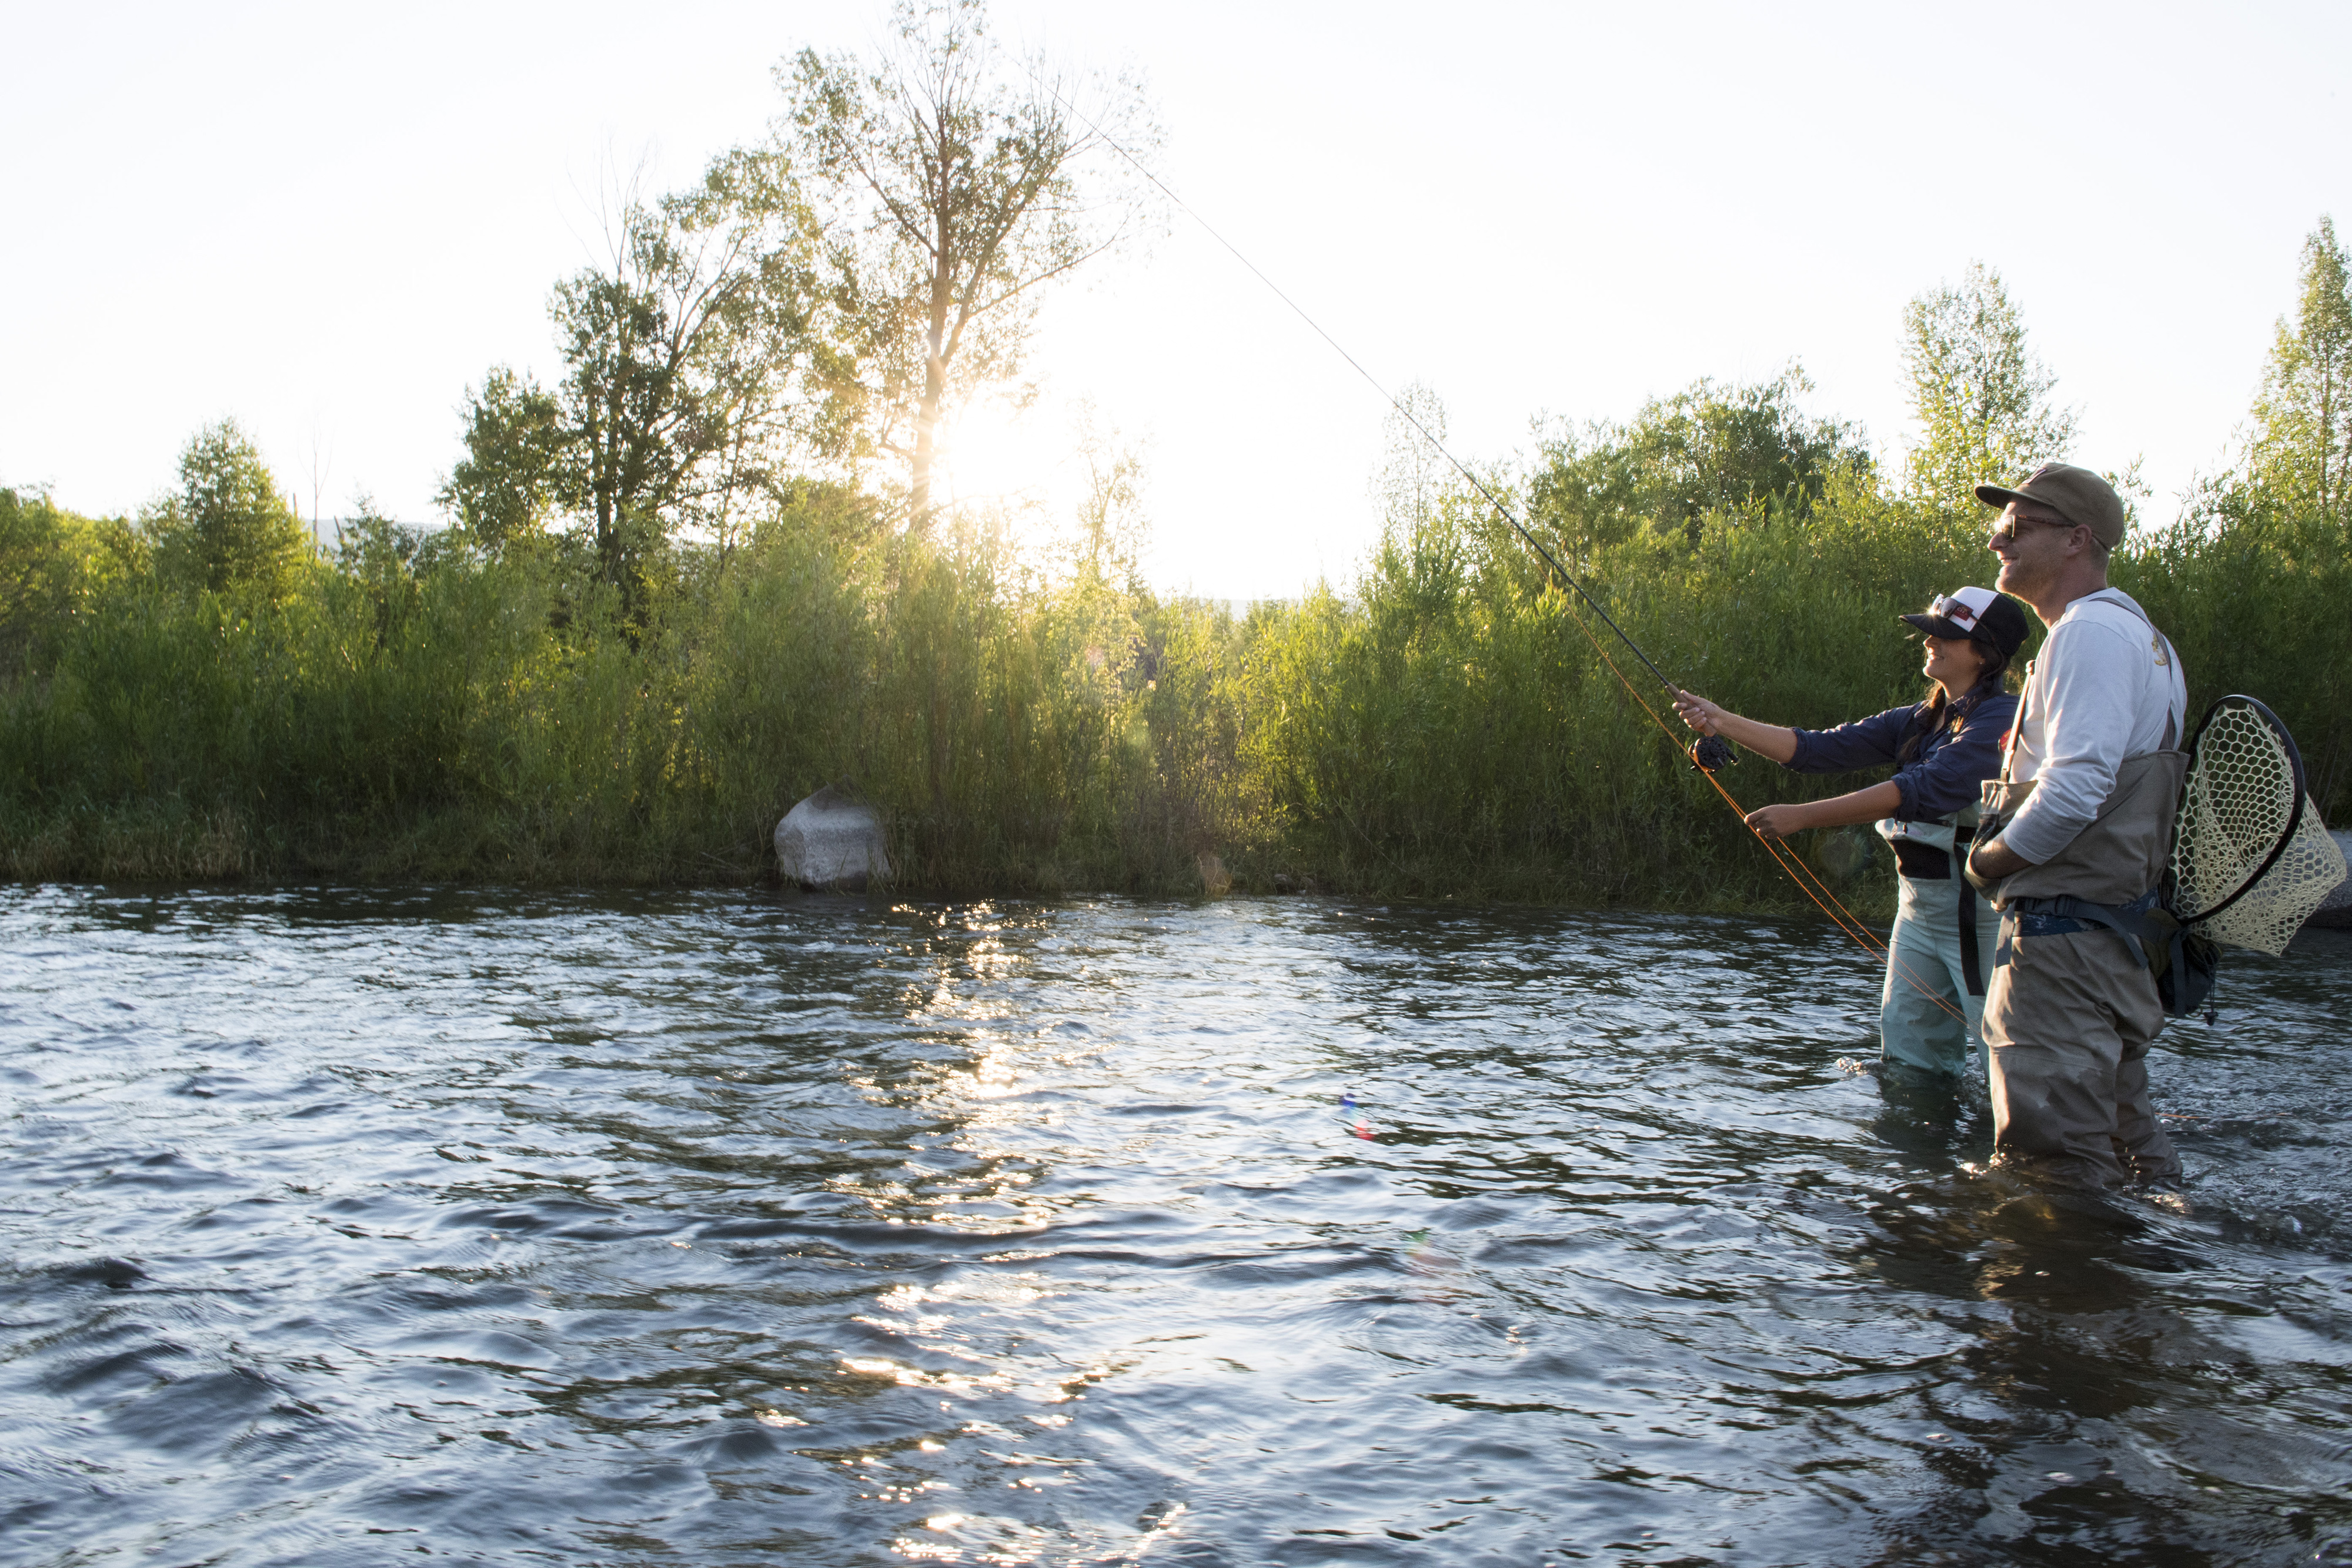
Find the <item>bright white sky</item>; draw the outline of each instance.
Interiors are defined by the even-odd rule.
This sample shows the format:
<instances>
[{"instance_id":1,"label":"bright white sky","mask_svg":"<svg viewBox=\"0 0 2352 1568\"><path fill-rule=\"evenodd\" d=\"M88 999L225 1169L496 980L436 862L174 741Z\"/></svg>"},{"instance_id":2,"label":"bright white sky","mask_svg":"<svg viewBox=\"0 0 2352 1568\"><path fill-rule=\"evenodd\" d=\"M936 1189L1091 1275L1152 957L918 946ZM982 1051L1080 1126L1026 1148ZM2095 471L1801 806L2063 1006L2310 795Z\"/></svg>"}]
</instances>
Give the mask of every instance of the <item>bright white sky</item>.
<instances>
[{"instance_id":1,"label":"bright white sky","mask_svg":"<svg viewBox=\"0 0 2352 1568\"><path fill-rule=\"evenodd\" d=\"M1905 300L1980 258L2002 271L2063 400L2084 410L2078 461L2105 469L2143 454L2161 517L2193 471L2220 464L2257 383L2274 319L2291 308L2298 245L2324 213L2352 225L2351 5L1386 4L1137 5L997 0L996 34L1082 62L1143 68L1167 130L1167 180L1391 387L1423 380L1446 401L1454 448L1481 460L1528 449L1531 416L1616 417L1697 377L1765 378L1795 357L1815 380L1814 411L1859 420L1890 459L1907 437L1898 322ZM127 512L166 488L188 435L224 413L242 420L303 508L335 514L364 489L394 515L423 521L456 451L463 389L499 361L555 374L546 294L598 248L598 192L642 164L655 191L686 183L712 153L759 136L776 102L769 68L799 46L861 47L881 31L882 4L676 0L668 4L121 5L16 6L0 115L0 193L11 228L0 274L0 484L44 483L78 511ZM1342 361L1200 230L1181 218L1166 240L1049 299L1035 364L1047 388L1025 442L1050 450L1078 398L1148 448L1154 580L1225 598L1293 594L1318 574L1350 575L1376 528L1369 491L1385 407Z\"/></svg>"}]
</instances>

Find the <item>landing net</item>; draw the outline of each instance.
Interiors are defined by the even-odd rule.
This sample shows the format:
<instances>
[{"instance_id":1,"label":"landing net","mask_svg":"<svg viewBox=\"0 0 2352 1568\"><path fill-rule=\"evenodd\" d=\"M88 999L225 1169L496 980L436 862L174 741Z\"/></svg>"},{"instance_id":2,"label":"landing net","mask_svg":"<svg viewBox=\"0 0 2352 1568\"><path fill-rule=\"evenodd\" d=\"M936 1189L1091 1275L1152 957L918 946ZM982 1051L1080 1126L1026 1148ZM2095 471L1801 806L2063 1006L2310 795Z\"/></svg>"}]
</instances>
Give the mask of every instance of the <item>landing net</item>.
<instances>
[{"instance_id":1,"label":"landing net","mask_svg":"<svg viewBox=\"0 0 2352 1568\"><path fill-rule=\"evenodd\" d=\"M2174 905L2183 920L2217 943L2281 955L2296 931L2347 873L2346 860L2307 799L2301 759L2284 726L2260 702L2240 695L2223 697L2209 711L2195 739L2173 844Z\"/></svg>"}]
</instances>

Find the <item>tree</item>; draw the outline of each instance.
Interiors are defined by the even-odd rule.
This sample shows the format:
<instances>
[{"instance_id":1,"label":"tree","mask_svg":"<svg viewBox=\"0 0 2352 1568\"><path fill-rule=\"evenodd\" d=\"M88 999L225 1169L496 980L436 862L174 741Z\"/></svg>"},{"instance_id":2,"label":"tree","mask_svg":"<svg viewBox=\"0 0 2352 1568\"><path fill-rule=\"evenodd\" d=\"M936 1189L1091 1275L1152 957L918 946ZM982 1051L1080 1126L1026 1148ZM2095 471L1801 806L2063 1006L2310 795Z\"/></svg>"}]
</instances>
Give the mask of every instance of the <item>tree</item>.
<instances>
[{"instance_id":1,"label":"tree","mask_svg":"<svg viewBox=\"0 0 2352 1568\"><path fill-rule=\"evenodd\" d=\"M0 488L0 684L34 662L37 649L56 644L72 621L113 585L147 570L147 541L123 518L89 518L58 507L45 489Z\"/></svg>"},{"instance_id":2,"label":"tree","mask_svg":"<svg viewBox=\"0 0 2352 1568\"><path fill-rule=\"evenodd\" d=\"M823 227L833 319L829 390L871 445L908 463L909 527L919 533L931 522L933 470L944 418L982 389L1017 377L1043 286L1111 248L1139 226L1145 209L1116 153L1144 154L1158 142L1134 84L1123 82L1097 112L1083 116L1072 106L1073 86L1035 61L1015 75L987 37L983 0L900 0L884 57L869 69L854 57L803 51L776 74L787 105L771 156L807 185Z\"/></svg>"},{"instance_id":3,"label":"tree","mask_svg":"<svg viewBox=\"0 0 2352 1568\"><path fill-rule=\"evenodd\" d=\"M1426 528L1453 480L1454 471L1440 447L1447 433L1447 415L1442 398L1425 383L1417 381L1403 388L1383 423L1383 457L1372 486L1387 526L1412 535Z\"/></svg>"},{"instance_id":4,"label":"tree","mask_svg":"<svg viewBox=\"0 0 2352 1568\"><path fill-rule=\"evenodd\" d=\"M1958 287L1939 286L1918 296L1906 306L1905 366L1913 382L1915 416L1923 427L1919 444L1909 455L1909 494L1935 507L1950 508L1969 501L1973 486L1984 481L2014 482L2042 463L2062 456L2076 433L2078 412L2053 408L2047 398L2057 379L2027 351L2023 325L1997 272L1972 262Z\"/></svg>"},{"instance_id":5,"label":"tree","mask_svg":"<svg viewBox=\"0 0 2352 1568\"><path fill-rule=\"evenodd\" d=\"M771 489L789 432L794 374L805 340L806 251L793 241L797 204L738 155L716 163L700 189L652 204L629 204L609 263L559 284L551 308L566 369L560 391L565 453L559 470L562 493L591 517L600 574L621 590L625 609L634 615L643 594L642 555L681 520L701 521L726 534L745 495Z\"/></svg>"},{"instance_id":6,"label":"tree","mask_svg":"<svg viewBox=\"0 0 2352 1568\"><path fill-rule=\"evenodd\" d=\"M184 451L180 462L181 490L151 508L142 523L154 542L160 565L174 575L210 590L250 589L275 599L290 592L301 567L316 555L312 539L289 496L281 493L253 442L234 420L224 420L201 431Z\"/></svg>"},{"instance_id":7,"label":"tree","mask_svg":"<svg viewBox=\"0 0 2352 1568\"><path fill-rule=\"evenodd\" d=\"M1681 545L1695 543L1707 515L1808 517L1835 473L1871 470L1874 462L1857 430L1843 422L1809 416L1799 404L1812 384L1794 362L1771 381L1740 385L1703 379L1667 398L1650 400L1628 424L1594 422L1582 434L1562 428L1544 439L1529 493L1531 514L1578 549L1643 537Z\"/></svg>"},{"instance_id":8,"label":"tree","mask_svg":"<svg viewBox=\"0 0 2352 1568\"><path fill-rule=\"evenodd\" d=\"M564 372L551 392L502 366L489 372L464 407L465 456L451 472L437 497L473 537L494 550L538 532L561 513L579 517L592 537L599 577L616 587L632 621L643 615L646 557L682 526L701 527L725 549L741 530L752 503L782 504L788 456L814 426L802 388L810 350L811 231L795 192L765 160L733 152L715 162L697 188L654 202L625 201L605 261L559 283L550 302Z\"/></svg>"},{"instance_id":9,"label":"tree","mask_svg":"<svg viewBox=\"0 0 2352 1568\"><path fill-rule=\"evenodd\" d=\"M2341 529L2352 526L2352 271L2329 218L2325 217L2304 243L2295 322L2280 318L2260 394L2253 409L2253 432L2248 449L2247 473L2276 507Z\"/></svg>"},{"instance_id":10,"label":"tree","mask_svg":"<svg viewBox=\"0 0 2352 1568\"><path fill-rule=\"evenodd\" d=\"M465 411L466 457L456 465L436 497L471 538L494 552L540 534L565 497L564 460L566 434L562 403L530 379L502 366L489 371L478 392L468 388Z\"/></svg>"},{"instance_id":11,"label":"tree","mask_svg":"<svg viewBox=\"0 0 2352 1568\"><path fill-rule=\"evenodd\" d=\"M1140 588L1140 561L1150 526L1142 503L1145 465L1142 449L1124 440L1117 428L1097 426L1087 406L1076 431L1077 453L1087 467L1087 488L1076 508L1076 534L1068 551L1076 579L1091 584L1114 583L1131 592Z\"/></svg>"}]
</instances>

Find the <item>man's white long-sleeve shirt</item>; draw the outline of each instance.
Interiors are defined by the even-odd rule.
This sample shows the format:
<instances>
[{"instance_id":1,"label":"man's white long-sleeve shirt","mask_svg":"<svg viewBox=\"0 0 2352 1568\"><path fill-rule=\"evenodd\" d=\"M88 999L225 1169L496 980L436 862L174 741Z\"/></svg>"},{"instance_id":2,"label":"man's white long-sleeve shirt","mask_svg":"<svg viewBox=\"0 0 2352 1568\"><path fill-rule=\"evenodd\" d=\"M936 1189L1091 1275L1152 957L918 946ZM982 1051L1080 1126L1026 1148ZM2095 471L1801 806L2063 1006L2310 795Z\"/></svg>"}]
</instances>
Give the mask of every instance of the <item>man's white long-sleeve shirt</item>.
<instances>
[{"instance_id":1,"label":"man's white long-sleeve shirt","mask_svg":"<svg viewBox=\"0 0 2352 1568\"><path fill-rule=\"evenodd\" d=\"M2053 860L2092 821L2114 789L2119 765L2128 757L2185 744L2187 697L2184 674L2170 647L2126 594L2110 587L2072 601L2052 628L2029 672L2010 771L2012 780L2039 779L2034 789L2001 835L2008 847L2031 863Z\"/></svg>"}]
</instances>

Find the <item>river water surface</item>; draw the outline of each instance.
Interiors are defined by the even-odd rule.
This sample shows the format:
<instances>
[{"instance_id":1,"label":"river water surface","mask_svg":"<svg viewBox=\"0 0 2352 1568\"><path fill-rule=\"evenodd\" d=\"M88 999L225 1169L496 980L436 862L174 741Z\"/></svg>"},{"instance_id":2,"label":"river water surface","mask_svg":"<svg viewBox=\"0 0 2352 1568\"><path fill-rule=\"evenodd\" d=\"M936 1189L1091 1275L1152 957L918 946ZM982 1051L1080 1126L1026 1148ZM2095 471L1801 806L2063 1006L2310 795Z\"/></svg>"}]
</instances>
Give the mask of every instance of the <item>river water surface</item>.
<instances>
[{"instance_id":1,"label":"river water surface","mask_svg":"<svg viewBox=\"0 0 2352 1568\"><path fill-rule=\"evenodd\" d=\"M2232 958L2218 1024L2173 1027L2153 1072L2191 1176L2185 1199L2055 1202L1979 1170L1990 1140L1982 1107L1873 1077L1874 966L1819 924L1392 909L1312 900L924 905L729 894L193 893L0 890L0 1563L53 1564L651 1563L2276 1563L2352 1561L2352 940L2317 933L2284 959Z\"/></svg>"}]
</instances>

